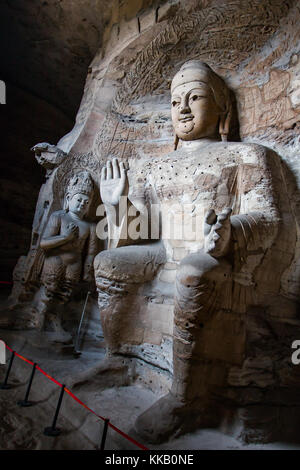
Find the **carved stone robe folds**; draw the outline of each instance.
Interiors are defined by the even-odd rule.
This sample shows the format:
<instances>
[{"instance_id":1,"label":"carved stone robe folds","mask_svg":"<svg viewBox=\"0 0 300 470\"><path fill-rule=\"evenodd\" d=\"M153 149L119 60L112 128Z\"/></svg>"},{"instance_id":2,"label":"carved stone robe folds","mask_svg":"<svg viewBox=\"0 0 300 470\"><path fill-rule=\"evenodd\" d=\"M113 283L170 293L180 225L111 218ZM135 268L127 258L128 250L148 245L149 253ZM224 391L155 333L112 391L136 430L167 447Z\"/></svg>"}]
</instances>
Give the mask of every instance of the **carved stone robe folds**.
<instances>
[{"instance_id":1,"label":"carved stone robe folds","mask_svg":"<svg viewBox=\"0 0 300 470\"><path fill-rule=\"evenodd\" d=\"M98 247L94 224L82 220L78 220L78 236L73 240L66 243L55 248L48 249L45 255L45 260L42 275L42 280L49 297L55 296L63 301L67 301L70 297L74 287L80 280L80 278L88 275L92 276L92 265L94 257ZM58 236L66 232L67 225L71 223L76 223L76 219L69 216L68 211L64 210L53 212L51 215L43 235L45 239Z\"/></svg>"},{"instance_id":2,"label":"carved stone robe folds","mask_svg":"<svg viewBox=\"0 0 300 470\"><path fill-rule=\"evenodd\" d=\"M154 355L147 355L147 361L162 368L173 369L173 382L171 392L181 400L189 402L218 394L240 403L244 403L240 385L266 388L281 384L276 377L275 368L286 367L280 361L276 362L270 355L270 348L275 353L278 346L274 340L272 331L285 315L295 315L291 309L289 314L277 308L285 300L290 307L282 281L293 259L296 239L296 230L285 185L283 164L274 152L257 144L191 141L175 151L158 159L132 162L128 173L130 202L146 217L143 205L149 208L158 203L162 224L158 240L148 244L142 241L122 240L120 245L138 243L134 246L124 246L101 252L95 259L95 272L104 331L110 353L133 353L138 357L145 359L144 350L148 343L154 344ZM214 258L204 252L203 222L205 213L212 207L218 215L225 207L231 207L231 249L226 257ZM165 349L165 341L173 336L173 358ZM196 237L190 237L190 226L195 227ZM183 211L185 232L180 234ZM262 397L257 395L250 403L259 403ZM155 292L156 310L151 306ZM261 371L270 381L261 380ZM171 231L167 222L168 216L171 221Z\"/></svg>"}]
</instances>

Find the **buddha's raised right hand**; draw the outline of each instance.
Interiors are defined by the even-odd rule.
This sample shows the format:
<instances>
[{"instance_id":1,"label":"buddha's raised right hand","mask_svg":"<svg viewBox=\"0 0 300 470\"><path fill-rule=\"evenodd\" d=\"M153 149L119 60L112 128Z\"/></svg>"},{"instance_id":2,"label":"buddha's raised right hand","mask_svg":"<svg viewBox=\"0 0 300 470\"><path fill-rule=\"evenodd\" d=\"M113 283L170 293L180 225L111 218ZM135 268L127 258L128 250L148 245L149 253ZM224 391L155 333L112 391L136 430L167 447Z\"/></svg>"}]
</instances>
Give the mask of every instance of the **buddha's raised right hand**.
<instances>
[{"instance_id":1,"label":"buddha's raised right hand","mask_svg":"<svg viewBox=\"0 0 300 470\"><path fill-rule=\"evenodd\" d=\"M126 191L127 183L127 179L126 170L123 162L119 163L117 158L114 158L112 162L108 161L106 165L102 168L101 177L100 187L100 191L102 202L106 205L115 206L119 204L121 197L125 195Z\"/></svg>"}]
</instances>

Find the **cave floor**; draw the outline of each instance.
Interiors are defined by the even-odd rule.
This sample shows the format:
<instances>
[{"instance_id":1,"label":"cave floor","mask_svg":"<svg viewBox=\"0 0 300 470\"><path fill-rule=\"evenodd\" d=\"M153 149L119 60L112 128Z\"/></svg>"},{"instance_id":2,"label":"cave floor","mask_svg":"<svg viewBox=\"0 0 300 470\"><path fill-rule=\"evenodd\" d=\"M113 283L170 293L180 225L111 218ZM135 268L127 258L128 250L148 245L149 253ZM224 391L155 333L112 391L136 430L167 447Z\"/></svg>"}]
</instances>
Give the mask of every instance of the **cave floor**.
<instances>
[{"instance_id":1,"label":"cave floor","mask_svg":"<svg viewBox=\"0 0 300 470\"><path fill-rule=\"evenodd\" d=\"M29 400L34 402L34 406L23 408L17 405L17 401L24 398L32 367L31 365L15 357L9 380L12 388L8 390L0 390L0 411L2 424L0 430L0 450L96 450L101 440L103 421L88 411L65 393L57 425L62 431L59 437L48 437L43 434L44 427L51 426L61 388L46 378L42 373L36 371L30 393ZM0 338L21 355L37 363L44 370L61 383L65 384L79 399L101 416L109 418L111 423L126 433L129 433L137 416L158 399L159 395L137 383L123 384L119 379L120 386L112 386L112 378L106 375L105 386L97 377L87 380L82 379L76 382L76 377L83 377L83 373L96 370L103 363L105 351L103 342L87 342L80 357L75 358L69 348L53 347L43 335L30 331L14 331L0 330ZM148 449L163 450L216 450L253 449L257 450L268 449L299 449L299 446L281 443L246 445L237 439L216 430L203 429L194 433L183 436L160 445L149 445ZM129 442L109 427L106 444L106 450L139 450L136 446ZM8 366L0 365L0 382L2 383ZM10 356L9 352L6 359L8 364Z\"/></svg>"}]
</instances>

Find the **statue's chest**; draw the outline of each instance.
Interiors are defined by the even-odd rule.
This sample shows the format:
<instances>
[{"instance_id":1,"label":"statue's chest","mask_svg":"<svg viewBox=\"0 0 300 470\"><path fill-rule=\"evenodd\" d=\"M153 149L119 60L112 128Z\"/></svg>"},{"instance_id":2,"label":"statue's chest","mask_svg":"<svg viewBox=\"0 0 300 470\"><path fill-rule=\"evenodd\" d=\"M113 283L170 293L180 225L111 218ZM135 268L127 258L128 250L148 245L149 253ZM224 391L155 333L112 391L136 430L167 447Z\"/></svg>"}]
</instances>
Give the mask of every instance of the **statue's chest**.
<instances>
[{"instance_id":1,"label":"statue's chest","mask_svg":"<svg viewBox=\"0 0 300 470\"><path fill-rule=\"evenodd\" d=\"M146 200L150 206L154 202L168 208L171 204L189 205L194 204L197 209L202 212L212 208L219 211L234 204L239 163L234 151L225 153L217 146L205 152L191 152L177 151L158 159L150 160L134 167L129 181L131 200Z\"/></svg>"},{"instance_id":2,"label":"statue's chest","mask_svg":"<svg viewBox=\"0 0 300 470\"><path fill-rule=\"evenodd\" d=\"M147 178L148 184L154 189L158 199L162 201L171 199L179 202L192 201L204 199L215 199L223 186L223 192L230 193L231 182L233 170L232 167L228 168L223 165L216 155L213 157L206 155L201 156L197 156L159 161L155 166L153 165L149 168Z\"/></svg>"},{"instance_id":3,"label":"statue's chest","mask_svg":"<svg viewBox=\"0 0 300 470\"><path fill-rule=\"evenodd\" d=\"M87 223L83 221L79 220L75 220L67 214L65 218L63 218L61 226L61 232L64 233L66 232L68 227L70 224L74 224L78 229L78 237L75 238L79 241L84 241L88 237L89 231L89 227Z\"/></svg>"}]
</instances>

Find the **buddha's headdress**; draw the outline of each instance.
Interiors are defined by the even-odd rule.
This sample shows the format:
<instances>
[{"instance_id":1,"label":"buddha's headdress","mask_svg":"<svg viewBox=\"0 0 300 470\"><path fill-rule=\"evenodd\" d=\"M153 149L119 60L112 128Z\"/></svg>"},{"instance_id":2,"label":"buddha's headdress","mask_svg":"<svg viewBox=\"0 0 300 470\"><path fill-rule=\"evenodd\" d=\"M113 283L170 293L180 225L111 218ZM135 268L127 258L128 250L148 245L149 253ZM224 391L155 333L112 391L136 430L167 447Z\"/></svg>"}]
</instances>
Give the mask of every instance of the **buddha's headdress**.
<instances>
[{"instance_id":1,"label":"buddha's headdress","mask_svg":"<svg viewBox=\"0 0 300 470\"><path fill-rule=\"evenodd\" d=\"M76 194L80 193L89 196L93 193L94 189L94 184L92 179L90 175L87 171L82 171L71 178L68 185L66 193L66 194L69 200L70 199Z\"/></svg>"}]
</instances>

